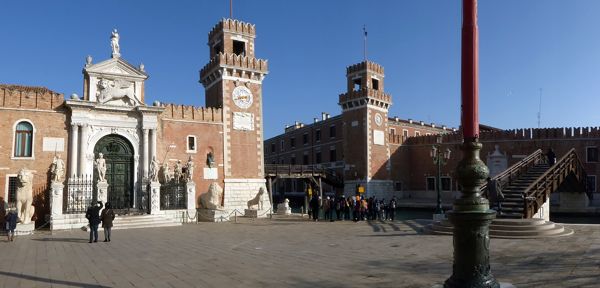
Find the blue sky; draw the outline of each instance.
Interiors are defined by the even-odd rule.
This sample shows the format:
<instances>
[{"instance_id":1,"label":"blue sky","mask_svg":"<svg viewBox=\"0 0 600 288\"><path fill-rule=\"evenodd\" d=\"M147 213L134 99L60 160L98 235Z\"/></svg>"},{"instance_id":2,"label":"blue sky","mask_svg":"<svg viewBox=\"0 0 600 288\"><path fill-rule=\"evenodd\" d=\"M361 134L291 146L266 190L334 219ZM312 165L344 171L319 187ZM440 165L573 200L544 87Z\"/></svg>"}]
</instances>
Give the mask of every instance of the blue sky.
<instances>
[{"instance_id":1,"label":"blue sky","mask_svg":"<svg viewBox=\"0 0 600 288\"><path fill-rule=\"evenodd\" d=\"M324 1L320 0L287 1L277 0L234 0L234 18L256 24L257 34L256 45L257 57L269 60L270 72L263 84L265 139L281 133L285 125L295 121L310 122L322 112L339 115L338 95L345 91L345 67L363 60L363 23L368 29L368 58L386 68L385 90L393 96L394 103L389 115L458 127L460 119L460 48L461 0ZM24 1L3 2L0 20L0 83L44 86L67 95L82 92L82 68L88 53L97 63L110 57L109 35L112 28L120 30L122 58L136 65L143 62L150 76L146 84L146 103L155 101L204 106L204 89L198 82L198 72L208 61L207 33L223 17L229 16L229 1ZM600 89L600 0L479 0L480 53L480 119L482 123L506 129L536 127L542 87L541 127L598 126L600 115L597 110Z\"/></svg>"}]
</instances>

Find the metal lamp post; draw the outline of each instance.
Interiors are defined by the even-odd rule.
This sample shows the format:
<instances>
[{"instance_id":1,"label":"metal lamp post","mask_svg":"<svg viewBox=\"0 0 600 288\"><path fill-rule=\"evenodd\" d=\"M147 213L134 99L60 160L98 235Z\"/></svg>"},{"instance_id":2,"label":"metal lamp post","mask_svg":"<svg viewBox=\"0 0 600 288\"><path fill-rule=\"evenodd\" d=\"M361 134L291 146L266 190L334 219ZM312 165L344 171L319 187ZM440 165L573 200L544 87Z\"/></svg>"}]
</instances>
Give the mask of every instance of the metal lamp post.
<instances>
[{"instance_id":1,"label":"metal lamp post","mask_svg":"<svg viewBox=\"0 0 600 288\"><path fill-rule=\"evenodd\" d=\"M448 147L444 150L441 148L442 136L438 135L437 139L437 144L432 146L430 153L431 158L432 156L433 162L437 168L436 181L437 203L435 214L436 216L433 218L443 218L444 212L442 207L441 194L441 166L446 164L450 157L451 151Z\"/></svg>"},{"instance_id":2,"label":"metal lamp post","mask_svg":"<svg viewBox=\"0 0 600 288\"><path fill-rule=\"evenodd\" d=\"M461 126L463 137L463 158L456 169L456 174L462 188L460 197L454 201L453 210L448 212L449 219L453 226L453 237L454 259L452 276L445 281L444 287L461 288L473 288L477 287L496 288L501 287L491 272L489 254L490 247L489 226L496 215L495 211L489 209L489 202L481 196L480 188L489 174L487 167L480 159L479 154L482 145L479 141L478 92L478 51L477 0L463 0L463 11L461 59Z\"/></svg>"}]
</instances>

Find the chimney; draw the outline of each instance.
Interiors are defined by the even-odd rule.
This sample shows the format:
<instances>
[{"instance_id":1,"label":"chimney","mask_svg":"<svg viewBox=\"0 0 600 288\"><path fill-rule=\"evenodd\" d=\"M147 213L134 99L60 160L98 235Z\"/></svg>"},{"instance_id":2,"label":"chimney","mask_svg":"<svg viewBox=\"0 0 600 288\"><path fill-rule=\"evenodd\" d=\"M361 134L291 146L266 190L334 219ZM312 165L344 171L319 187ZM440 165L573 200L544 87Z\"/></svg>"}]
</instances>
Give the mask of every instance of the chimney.
<instances>
[{"instance_id":1,"label":"chimney","mask_svg":"<svg viewBox=\"0 0 600 288\"><path fill-rule=\"evenodd\" d=\"M315 117L314 119L313 117L314 123L320 122L319 121L319 119Z\"/></svg>"},{"instance_id":2,"label":"chimney","mask_svg":"<svg viewBox=\"0 0 600 288\"><path fill-rule=\"evenodd\" d=\"M325 120L329 117L327 116L328 114L326 112L322 112L322 118L320 119Z\"/></svg>"}]
</instances>

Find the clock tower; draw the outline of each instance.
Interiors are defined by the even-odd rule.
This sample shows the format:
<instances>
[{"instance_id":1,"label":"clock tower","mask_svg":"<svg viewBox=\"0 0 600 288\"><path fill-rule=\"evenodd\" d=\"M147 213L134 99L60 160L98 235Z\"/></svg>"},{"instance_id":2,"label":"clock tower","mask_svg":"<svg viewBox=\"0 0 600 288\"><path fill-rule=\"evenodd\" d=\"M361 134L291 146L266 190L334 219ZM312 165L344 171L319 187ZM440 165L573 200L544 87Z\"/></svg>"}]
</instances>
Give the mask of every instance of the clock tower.
<instances>
[{"instance_id":1,"label":"clock tower","mask_svg":"<svg viewBox=\"0 0 600 288\"><path fill-rule=\"evenodd\" d=\"M378 198L390 198L390 194L393 190L393 181L391 181L391 173L390 152L388 144L388 109L392 103L390 95L384 92L384 70L382 66L370 61L365 61L347 67L347 92L339 95L339 104L342 109L342 113L344 134L346 138L356 140L344 142L344 159L347 165L344 190L346 195L354 194L357 184L364 186L369 197L374 195Z\"/></svg>"},{"instance_id":2,"label":"clock tower","mask_svg":"<svg viewBox=\"0 0 600 288\"><path fill-rule=\"evenodd\" d=\"M223 108L223 160L225 203L226 209L245 208L246 201L255 196L261 187L265 189L263 143L262 89L262 81L268 72L267 61L255 58L255 25L232 19L222 19L210 32L208 36L208 44L210 51L210 62L204 66L200 72L200 81L204 87L207 107Z\"/></svg>"}]
</instances>

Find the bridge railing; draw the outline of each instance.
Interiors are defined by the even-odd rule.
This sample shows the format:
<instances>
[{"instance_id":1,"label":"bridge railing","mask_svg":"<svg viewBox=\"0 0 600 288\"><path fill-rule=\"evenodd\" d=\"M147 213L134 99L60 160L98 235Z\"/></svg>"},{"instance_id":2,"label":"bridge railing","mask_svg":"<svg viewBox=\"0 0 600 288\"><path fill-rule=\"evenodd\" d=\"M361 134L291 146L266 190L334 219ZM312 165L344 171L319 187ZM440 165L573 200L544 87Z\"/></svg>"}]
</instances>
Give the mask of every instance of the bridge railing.
<instances>
[{"instance_id":1,"label":"bridge railing","mask_svg":"<svg viewBox=\"0 0 600 288\"><path fill-rule=\"evenodd\" d=\"M559 187L572 172L584 188L586 193L588 193L586 182L587 175L583 166L580 161L574 148L570 150L543 174L525 189L524 194L524 218L532 218L538 210L545 202L549 195Z\"/></svg>"},{"instance_id":2,"label":"bridge railing","mask_svg":"<svg viewBox=\"0 0 600 288\"><path fill-rule=\"evenodd\" d=\"M496 176L492 177L492 180L497 180L500 184L501 188L507 187L509 185L514 181L518 179L534 166L546 162L546 158L541 149L537 149L537 150L513 165ZM487 182L481 186L481 191L484 192L487 188Z\"/></svg>"}]
</instances>

